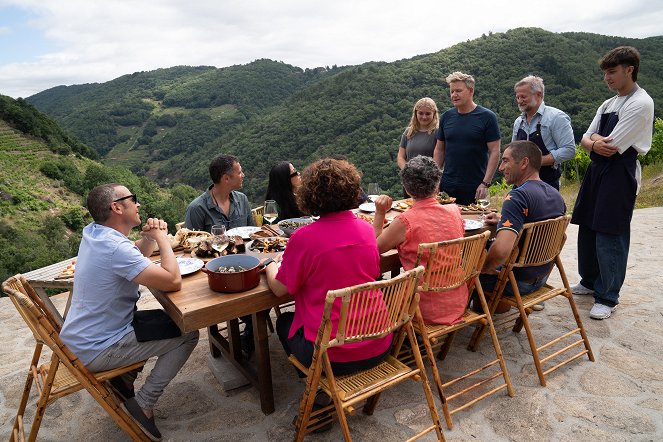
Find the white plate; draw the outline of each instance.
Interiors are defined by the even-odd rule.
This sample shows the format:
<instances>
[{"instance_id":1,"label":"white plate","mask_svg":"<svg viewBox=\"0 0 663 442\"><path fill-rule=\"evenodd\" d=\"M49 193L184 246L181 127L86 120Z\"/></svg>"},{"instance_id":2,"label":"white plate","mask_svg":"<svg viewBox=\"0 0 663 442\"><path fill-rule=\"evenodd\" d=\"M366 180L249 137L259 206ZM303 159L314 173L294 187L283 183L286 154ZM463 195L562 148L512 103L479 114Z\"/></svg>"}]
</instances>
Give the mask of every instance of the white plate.
<instances>
[{"instance_id":1,"label":"white plate","mask_svg":"<svg viewBox=\"0 0 663 442\"><path fill-rule=\"evenodd\" d=\"M359 210L366 212L375 212L376 207L374 203L372 202L366 202L368 203L363 203L359 205Z\"/></svg>"},{"instance_id":2,"label":"white plate","mask_svg":"<svg viewBox=\"0 0 663 442\"><path fill-rule=\"evenodd\" d=\"M237 227L226 231L226 235L233 236L240 236L244 239L249 239L251 233L257 232L262 229L260 227L252 226L243 226L241 227Z\"/></svg>"},{"instance_id":3,"label":"white plate","mask_svg":"<svg viewBox=\"0 0 663 442\"><path fill-rule=\"evenodd\" d=\"M475 230L483 227L484 225L482 221L470 219L465 219L464 222L465 230Z\"/></svg>"},{"instance_id":4,"label":"white plate","mask_svg":"<svg viewBox=\"0 0 663 442\"><path fill-rule=\"evenodd\" d=\"M182 276L190 274L195 272L199 270L204 266L204 262L200 259L196 258L190 258L178 257L177 260L180 270Z\"/></svg>"}]
</instances>

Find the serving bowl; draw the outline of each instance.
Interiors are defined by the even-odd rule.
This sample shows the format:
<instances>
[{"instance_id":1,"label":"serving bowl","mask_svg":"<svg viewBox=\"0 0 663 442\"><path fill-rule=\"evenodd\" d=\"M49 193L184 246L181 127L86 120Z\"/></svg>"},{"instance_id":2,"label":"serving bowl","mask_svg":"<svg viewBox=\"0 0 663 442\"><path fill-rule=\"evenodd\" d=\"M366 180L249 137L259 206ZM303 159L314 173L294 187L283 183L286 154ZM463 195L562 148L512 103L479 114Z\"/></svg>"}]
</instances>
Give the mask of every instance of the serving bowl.
<instances>
[{"instance_id":1,"label":"serving bowl","mask_svg":"<svg viewBox=\"0 0 663 442\"><path fill-rule=\"evenodd\" d=\"M259 272L261 268L260 261L256 256L236 254L223 256L210 260L202 270L208 277L208 282L211 289L218 292L231 293L246 291L256 287L260 281L260 276ZM232 272L219 272L220 267L240 267L244 270Z\"/></svg>"},{"instance_id":2,"label":"serving bowl","mask_svg":"<svg viewBox=\"0 0 663 442\"><path fill-rule=\"evenodd\" d=\"M294 218L282 220L277 223L279 227L284 233L285 236L288 237L296 230L302 226L310 224L314 222L313 218L307 217L302 217L298 218Z\"/></svg>"}]
</instances>

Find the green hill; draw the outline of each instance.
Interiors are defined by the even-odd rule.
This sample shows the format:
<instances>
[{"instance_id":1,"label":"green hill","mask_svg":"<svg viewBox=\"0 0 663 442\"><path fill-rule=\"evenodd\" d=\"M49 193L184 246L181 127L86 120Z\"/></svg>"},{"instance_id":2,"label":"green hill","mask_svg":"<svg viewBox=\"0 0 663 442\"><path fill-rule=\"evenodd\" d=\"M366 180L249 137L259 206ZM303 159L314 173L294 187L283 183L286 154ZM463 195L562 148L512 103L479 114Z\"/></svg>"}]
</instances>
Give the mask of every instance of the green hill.
<instances>
[{"instance_id":1,"label":"green hill","mask_svg":"<svg viewBox=\"0 0 663 442\"><path fill-rule=\"evenodd\" d=\"M331 153L345 154L363 170L365 181L379 182L382 188L397 195L400 191L395 160L399 138L408 121L413 103L423 96L433 96L442 112L451 106L444 78L449 72L459 70L473 74L477 80L476 102L495 111L498 115L504 142L510 141L512 123L518 113L513 96L513 84L528 73L542 76L546 83L546 103L565 110L571 117L577 140L587 127L598 105L611 94L602 81L596 60L610 48L627 44L639 48L643 58L639 82L658 103L663 97L663 37L633 39L584 33L555 33L533 28L522 28L477 38L434 53L390 63L371 63L341 68L306 70L267 60L221 69L206 67L182 67L132 74L101 84L54 88L30 97L28 101L49 114L104 156L104 163L125 165L162 183L183 182L201 188L208 183L207 168L210 158L224 151L239 156L246 174L244 190L252 201L259 202L263 196L269 167L278 160L289 159L298 167Z\"/></svg>"},{"instance_id":2,"label":"green hill","mask_svg":"<svg viewBox=\"0 0 663 442\"><path fill-rule=\"evenodd\" d=\"M189 186L178 185L162 190L152 180L137 176L125 168L105 166L83 154L95 157L96 153L61 129L52 119L24 102L0 95L0 281L17 272L26 272L76 255L83 226L91 220L83 206L85 196L91 188L101 183L118 182L125 184L140 196L142 217L155 216L166 219L172 227L182 219L187 203L199 193Z\"/></svg>"}]
</instances>

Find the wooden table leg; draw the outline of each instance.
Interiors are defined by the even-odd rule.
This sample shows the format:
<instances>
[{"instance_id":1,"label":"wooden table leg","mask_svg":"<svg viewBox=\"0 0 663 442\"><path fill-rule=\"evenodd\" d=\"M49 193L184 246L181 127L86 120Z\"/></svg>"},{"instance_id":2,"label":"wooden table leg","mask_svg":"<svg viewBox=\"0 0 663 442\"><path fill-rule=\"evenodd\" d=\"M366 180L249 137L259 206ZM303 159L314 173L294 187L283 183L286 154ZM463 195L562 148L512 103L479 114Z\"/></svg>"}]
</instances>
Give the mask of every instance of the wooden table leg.
<instances>
[{"instance_id":1,"label":"wooden table leg","mask_svg":"<svg viewBox=\"0 0 663 442\"><path fill-rule=\"evenodd\" d=\"M269 313L269 310L253 313L252 318L254 330L254 340L256 352L257 372L257 382L260 395L261 407L264 414L269 414L274 412L274 401L272 381L271 365L269 352L267 326L266 326Z\"/></svg>"},{"instance_id":2,"label":"wooden table leg","mask_svg":"<svg viewBox=\"0 0 663 442\"><path fill-rule=\"evenodd\" d=\"M219 342L221 337L218 329L218 325L215 324L208 327L208 338L210 351L212 358L218 358L221 354L220 350L216 346L213 342Z\"/></svg>"}]
</instances>

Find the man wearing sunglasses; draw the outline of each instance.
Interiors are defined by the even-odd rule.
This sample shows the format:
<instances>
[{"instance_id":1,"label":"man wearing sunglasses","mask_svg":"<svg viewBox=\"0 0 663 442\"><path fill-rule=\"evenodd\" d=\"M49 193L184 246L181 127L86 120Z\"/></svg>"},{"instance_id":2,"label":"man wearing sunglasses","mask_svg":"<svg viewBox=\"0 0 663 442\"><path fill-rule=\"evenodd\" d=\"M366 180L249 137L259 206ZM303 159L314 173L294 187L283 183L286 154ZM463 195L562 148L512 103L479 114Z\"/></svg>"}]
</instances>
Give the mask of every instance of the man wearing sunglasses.
<instances>
[{"instance_id":1,"label":"man wearing sunglasses","mask_svg":"<svg viewBox=\"0 0 663 442\"><path fill-rule=\"evenodd\" d=\"M182 367L198 342L198 330L181 336L178 329L166 336L156 330L158 336L143 339L135 322L134 312L140 295L139 284L167 291L175 291L181 289L181 274L167 236L167 224L162 220L150 217L141 229L142 238L135 242L128 239L130 231L141 224L138 198L124 186L114 183L98 186L90 191L87 200L87 208L94 221L84 228L77 261L71 305L60 334L62 339L90 371L94 372L116 368L157 356L157 361L139 391L134 393L133 383L138 373L130 373L111 380L111 386L124 402L122 406L151 440L160 441L161 435L154 421L153 407L164 389ZM154 265L149 258L157 245L161 253L161 266Z\"/></svg>"}]
</instances>

